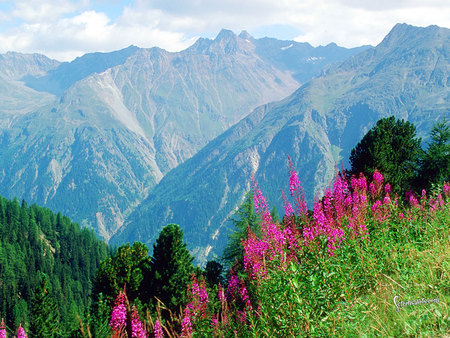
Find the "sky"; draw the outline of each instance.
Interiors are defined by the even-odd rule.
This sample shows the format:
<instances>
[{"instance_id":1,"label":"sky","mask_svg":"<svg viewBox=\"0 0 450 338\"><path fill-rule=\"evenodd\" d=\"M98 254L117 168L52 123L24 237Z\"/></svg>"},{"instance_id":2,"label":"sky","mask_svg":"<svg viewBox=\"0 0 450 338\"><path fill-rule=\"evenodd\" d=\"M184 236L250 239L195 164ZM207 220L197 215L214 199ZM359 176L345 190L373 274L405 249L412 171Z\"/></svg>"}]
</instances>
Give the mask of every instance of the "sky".
<instances>
[{"instance_id":1,"label":"sky","mask_svg":"<svg viewBox=\"0 0 450 338\"><path fill-rule=\"evenodd\" d=\"M308 42L314 46L323 45L333 42L345 47L352 47L370 44L377 45L396 23L406 23L417 26L435 25L450 28L450 1L446 0L0 0L0 53L11 51L26 53L40 53L61 61L69 61L88 52L107 52L124 48L130 45L146 48L157 46L170 51L180 51L192 45L199 37L214 38L222 28L230 29L238 34L244 29L256 38L267 36L285 40Z\"/></svg>"}]
</instances>

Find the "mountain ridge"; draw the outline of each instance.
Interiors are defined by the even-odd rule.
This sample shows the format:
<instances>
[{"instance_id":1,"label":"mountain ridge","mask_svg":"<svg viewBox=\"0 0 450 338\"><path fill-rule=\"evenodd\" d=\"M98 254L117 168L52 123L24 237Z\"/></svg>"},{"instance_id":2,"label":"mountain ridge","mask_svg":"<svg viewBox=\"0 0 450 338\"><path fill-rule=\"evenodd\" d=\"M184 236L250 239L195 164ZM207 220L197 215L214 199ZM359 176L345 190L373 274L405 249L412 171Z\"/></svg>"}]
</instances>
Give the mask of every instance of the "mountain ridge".
<instances>
[{"instance_id":1,"label":"mountain ridge","mask_svg":"<svg viewBox=\"0 0 450 338\"><path fill-rule=\"evenodd\" d=\"M335 171L335 163L348 158L349 151L365 133L380 118L392 115L407 119L416 124L420 135L429 131L434 121L449 115L449 67L450 29L433 27L418 29L411 26L397 25L377 47L364 51L334 67L329 67L323 74L304 85L288 97L280 101L261 106L239 123L212 141L192 158L171 171L150 192L148 198L125 220L125 226L112 238L112 243L141 240L151 243L161 226L173 222L183 226L186 236L199 260L204 262L209 254L218 255L226 240L226 220L240 203L250 187L250 172L254 172L263 192L271 203L281 210L280 186L287 190L285 179L288 175L287 154L291 157L298 171L309 202L329 184ZM402 41L398 44L391 44L392 40Z\"/></svg>"},{"instance_id":2,"label":"mountain ridge","mask_svg":"<svg viewBox=\"0 0 450 338\"><path fill-rule=\"evenodd\" d=\"M48 62L48 68L16 73L16 78L4 80L5 100L0 105L0 193L10 197L16 196L63 212L82 225L94 228L98 234L107 240L122 226L125 219L147 195L150 188L159 182L166 173L192 156L209 141L240 120L260 104L278 100L293 92L301 84L293 77L294 69L309 69L311 63L300 57L285 61L285 69L280 69L255 51L259 39L242 39L229 30L224 30L213 40L200 38L193 46L175 54L156 47L146 49L133 46L111 53L89 53L69 63ZM347 57L348 49L334 50L337 58ZM283 54L284 50L278 49L273 55Z\"/></svg>"}]
</instances>

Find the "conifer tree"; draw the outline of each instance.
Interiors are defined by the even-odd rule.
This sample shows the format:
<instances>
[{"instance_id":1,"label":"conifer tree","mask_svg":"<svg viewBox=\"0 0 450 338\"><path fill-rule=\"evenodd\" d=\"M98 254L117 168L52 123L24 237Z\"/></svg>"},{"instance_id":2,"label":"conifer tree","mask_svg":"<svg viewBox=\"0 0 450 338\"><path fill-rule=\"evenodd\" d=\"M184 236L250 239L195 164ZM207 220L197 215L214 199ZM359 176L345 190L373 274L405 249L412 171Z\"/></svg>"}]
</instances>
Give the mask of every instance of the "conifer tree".
<instances>
[{"instance_id":1,"label":"conifer tree","mask_svg":"<svg viewBox=\"0 0 450 338\"><path fill-rule=\"evenodd\" d=\"M59 320L60 318L59 311L50 294L48 287L48 277L43 273L40 284L36 287L35 294L32 300L31 309L31 313L32 317L31 322L30 332L33 337L56 337L59 333Z\"/></svg>"},{"instance_id":2,"label":"conifer tree","mask_svg":"<svg viewBox=\"0 0 450 338\"><path fill-rule=\"evenodd\" d=\"M186 287L190 279L190 276L193 270L193 258L189 252L186 244L183 240L183 232L177 224L170 224L163 228L154 246L152 259L150 265L150 273L147 279L147 285L149 285L150 297L153 302L155 296L160 300L172 311L176 311L186 302Z\"/></svg>"},{"instance_id":3,"label":"conifer tree","mask_svg":"<svg viewBox=\"0 0 450 338\"><path fill-rule=\"evenodd\" d=\"M450 127L445 119L444 121L435 123L431 132L431 141L427 149L421 162L420 179L422 188L429 188L434 184L439 184L450 180Z\"/></svg>"},{"instance_id":4,"label":"conifer tree","mask_svg":"<svg viewBox=\"0 0 450 338\"><path fill-rule=\"evenodd\" d=\"M255 213L253 199L253 193L249 191L244 201L235 213L231 219L234 226L234 229L229 236L228 241L223 253L222 258L223 262L229 267L233 265L235 261L239 262L243 262L243 252L242 239L246 239L248 228L257 234L260 232L258 215Z\"/></svg>"},{"instance_id":5,"label":"conifer tree","mask_svg":"<svg viewBox=\"0 0 450 338\"><path fill-rule=\"evenodd\" d=\"M421 139L416 137L416 128L412 123L402 120L396 120L394 116L390 116L392 117L380 119L376 124L351 151L350 160L352 174L357 175L362 172L367 176L371 176L377 168L384 175L386 182L389 182L393 188L395 193L402 195L413 186L417 176L419 167L418 165L421 154Z\"/></svg>"}]
</instances>

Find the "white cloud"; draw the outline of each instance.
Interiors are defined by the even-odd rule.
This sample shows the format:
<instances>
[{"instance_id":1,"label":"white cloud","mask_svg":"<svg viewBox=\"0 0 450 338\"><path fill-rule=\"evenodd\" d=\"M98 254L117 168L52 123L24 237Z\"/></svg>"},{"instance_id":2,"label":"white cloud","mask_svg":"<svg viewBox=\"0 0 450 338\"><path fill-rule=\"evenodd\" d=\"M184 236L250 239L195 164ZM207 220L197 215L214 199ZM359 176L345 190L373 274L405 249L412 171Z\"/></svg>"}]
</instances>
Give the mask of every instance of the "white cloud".
<instances>
[{"instance_id":1,"label":"white cloud","mask_svg":"<svg viewBox=\"0 0 450 338\"><path fill-rule=\"evenodd\" d=\"M224 0L220 1L202 0L137 0L133 1L117 0L16 0L10 11L0 8L0 48L0 52L11 50L23 52L39 52L61 60L69 60L90 51L110 51L120 49L132 44L142 47L158 46L171 51L180 50L193 43L196 36L214 37L221 28L228 28L237 32L241 30L256 31L262 26L280 25L293 27L293 31L301 32L295 40L309 42L316 45L334 42L344 46L353 46L379 43L382 39L397 22L403 22L420 26L434 24L450 27L450 5L447 0L382 0L378 1L368 0ZM114 14L108 8L108 4L114 4Z\"/></svg>"}]
</instances>

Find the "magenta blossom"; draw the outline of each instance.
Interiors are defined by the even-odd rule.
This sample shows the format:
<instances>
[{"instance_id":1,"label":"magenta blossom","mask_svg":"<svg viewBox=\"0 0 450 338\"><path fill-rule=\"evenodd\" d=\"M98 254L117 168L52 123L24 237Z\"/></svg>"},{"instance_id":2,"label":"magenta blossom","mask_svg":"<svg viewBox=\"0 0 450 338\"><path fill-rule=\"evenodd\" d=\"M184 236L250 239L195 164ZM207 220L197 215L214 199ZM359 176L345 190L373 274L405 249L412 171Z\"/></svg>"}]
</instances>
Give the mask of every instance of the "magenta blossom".
<instances>
[{"instance_id":1,"label":"magenta blossom","mask_svg":"<svg viewBox=\"0 0 450 338\"><path fill-rule=\"evenodd\" d=\"M155 321L154 330L154 337L157 338L163 338L164 336L162 328L160 323L159 320L157 320Z\"/></svg>"},{"instance_id":2,"label":"magenta blossom","mask_svg":"<svg viewBox=\"0 0 450 338\"><path fill-rule=\"evenodd\" d=\"M139 338L145 338L148 336L147 335L143 326L143 324L140 320L140 319L139 315L135 306L132 307L131 318L131 323L132 337Z\"/></svg>"},{"instance_id":3,"label":"magenta blossom","mask_svg":"<svg viewBox=\"0 0 450 338\"><path fill-rule=\"evenodd\" d=\"M3 318L2 319L0 326L0 338L6 338L6 329L5 324Z\"/></svg>"},{"instance_id":4,"label":"magenta blossom","mask_svg":"<svg viewBox=\"0 0 450 338\"><path fill-rule=\"evenodd\" d=\"M27 338L27 336L25 332L25 331L21 325L20 323L18 330L17 337L18 338Z\"/></svg>"}]
</instances>

